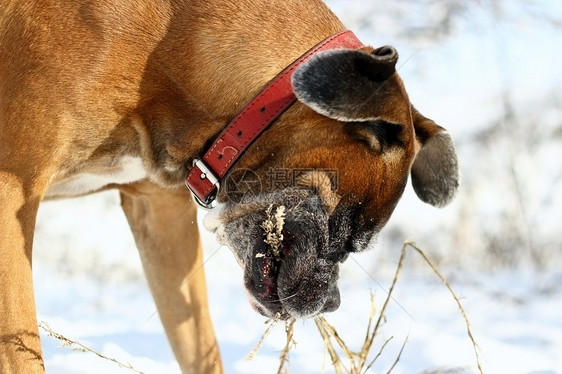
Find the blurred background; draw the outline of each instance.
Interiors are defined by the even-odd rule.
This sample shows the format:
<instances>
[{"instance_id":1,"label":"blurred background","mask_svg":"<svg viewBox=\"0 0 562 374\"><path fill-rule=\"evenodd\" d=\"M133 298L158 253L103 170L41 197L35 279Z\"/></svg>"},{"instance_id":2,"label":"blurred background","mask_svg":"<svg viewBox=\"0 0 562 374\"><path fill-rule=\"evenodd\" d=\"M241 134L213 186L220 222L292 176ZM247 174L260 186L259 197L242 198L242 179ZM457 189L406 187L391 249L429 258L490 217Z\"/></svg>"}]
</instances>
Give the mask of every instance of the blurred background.
<instances>
[{"instance_id":1,"label":"blurred background","mask_svg":"<svg viewBox=\"0 0 562 374\"><path fill-rule=\"evenodd\" d=\"M352 346L361 344L370 310L370 294L374 294L378 307L384 301L404 240L414 240L439 267L461 297L480 347L485 373L562 373L562 153L562 3L555 0L440 0L330 0L325 2L366 45L394 45L400 54L399 69L415 107L450 131L455 138L463 180L456 200L441 211L421 203L409 186L395 213L370 251L352 256L341 270L342 307L327 317ZM44 203L40 210L35 244L34 267L39 318L47 322L54 330L132 365L145 373L179 373L169 349L144 279L138 256L116 194L110 192L79 199ZM411 252L393 297L377 347L393 338L369 373L386 372L395 360L403 341L409 339L394 373L477 373L474 354L456 304L417 254ZM218 246L211 235L204 233L207 275L213 315L227 373L276 373L279 352L285 341L282 325L270 335L256 360L244 360L265 329L264 319L251 310L242 291L241 271L227 248ZM60 347L60 342L42 334L48 373L125 373L129 371L95 357ZM296 324L297 347L291 355L291 373L330 373L329 361L312 320Z\"/></svg>"},{"instance_id":2,"label":"blurred background","mask_svg":"<svg viewBox=\"0 0 562 374\"><path fill-rule=\"evenodd\" d=\"M539 269L560 260L562 219L562 146L562 89L562 53L558 47L562 41L562 5L554 1L508 1L496 0L470 1L369 1L332 1L334 9L362 38L376 44L393 43L401 53L400 72L406 83L413 103L424 113L452 132L460 157L463 180L456 202L440 214L404 203L397 213L411 224L395 220L390 231L397 240L413 235L430 247L443 249L443 261L473 261L486 267L528 265Z\"/></svg>"}]
</instances>

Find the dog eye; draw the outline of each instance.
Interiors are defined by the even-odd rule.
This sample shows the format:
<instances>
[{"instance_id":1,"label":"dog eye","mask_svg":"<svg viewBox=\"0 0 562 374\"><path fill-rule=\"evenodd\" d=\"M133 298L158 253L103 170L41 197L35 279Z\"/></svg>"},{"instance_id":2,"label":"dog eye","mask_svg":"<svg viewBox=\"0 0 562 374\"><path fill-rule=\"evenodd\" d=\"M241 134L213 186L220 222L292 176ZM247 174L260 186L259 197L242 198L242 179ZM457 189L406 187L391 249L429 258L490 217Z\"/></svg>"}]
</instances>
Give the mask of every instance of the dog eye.
<instances>
[{"instance_id":1,"label":"dog eye","mask_svg":"<svg viewBox=\"0 0 562 374\"><path fill-rule=\"evenodd\" d=\"M375 152L381 153L390 147L403 145L401 137L403 125L398 124L382 120L375 120L377 121L359 122L353 122L349 127L353 138L367 145Z\"/></svg>"},{"instance_id":2,"label":"dog eye","mask_svg":"<svg viewBox=\"0 0 562 374\"><path fill-rule=\"evenodd\" d=\"M368 121L365 127L385 146L402 145L403 143L400 136L404 127L403 125L382 120L375 121Z\"/></svg>"}]
</instances>

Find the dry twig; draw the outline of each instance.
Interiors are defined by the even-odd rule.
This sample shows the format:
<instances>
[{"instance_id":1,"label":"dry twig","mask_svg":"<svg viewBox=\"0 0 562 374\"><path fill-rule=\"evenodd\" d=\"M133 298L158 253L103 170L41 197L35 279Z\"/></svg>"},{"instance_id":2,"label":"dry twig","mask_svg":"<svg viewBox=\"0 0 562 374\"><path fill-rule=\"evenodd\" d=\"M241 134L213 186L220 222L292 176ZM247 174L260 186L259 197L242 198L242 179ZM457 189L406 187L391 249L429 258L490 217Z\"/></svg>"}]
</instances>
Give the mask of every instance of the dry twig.
<instances>
[{"instance_id":1,"label":"dry twig","mask_svg":"<svg viewBox=\"0 0 562 374\"><path fill-rule=\"evenodd\" d=\"M422 250L412 242L406 241L403 246L395 274L385 300L380 311L377 314L373 294L371 298L371 309L365 337L359 352L354 352L341 337L333 326L322 316L315 318L315 323L324 343L325 348L331 360L332 365L336 374L366 374L380 356L392 337L385 341L374 358L368 361L374 340L385 320L385 314L403 267L408 248L412 248L418 253L437 276L453 297L460 311L466 325L467 332L474 349L478 370L482 374L483 372L478 346L473 335L468 317L459 299L448 282ZM287 342L280 356L280 363L278 374L282 374L285 368L291 348L296 345L293 336L293 330L294 318L286 324ZM406 336L395 360L387 373L391 373L401 358L408 340ZM270 325L251 354L253 357L278 319L276 319ZM268 213L268 219L271 213L271 207ZM343 353L343 358L339 353Z\"/></svg>"},{"instance_id":2,"label":"dry twig","mask_svg":"<svg viewBox=\"0 0 562 374\"><path fill-rule=\"evenodd\" d=\"M366 373L372 366L392 338L385 341L377 355L367 364L373 343L384 320L387 307L392 297L392 294L399 277L404 264L405 256L406 251L403 248L392 283L374 326L373 322L377 313L375 308L374 295L371 296L371 311L368 322L366 334L360 352L353 352L339 335L336 329L327 322L324 317L317 317L315 320L317 327L324 341L325 346L332 361L336 374L341 374L345 373L352 374L359 374ZM333 338L349 362L349 369L344 365L337 351L331 342ZM394 363L388 372L390 373L400 358L407 341L407 338L404 342Z\"/></svg>"},{"instance_id":3,"label":"dry twig","mask_svg":"<svg viewBox=\"0 0 562 374\"><path fill-rule=\"evenodd\" d=\"M251 361L255 358L262 346L266 338L268 337L272 330L280 319L280 314L278 313L275 317L267 320L266 324L270 325L268 326L255 346L249 353L246 357L246 361Z\"/></svg>"},{"instance_id":4,"label":"dry twig","mask_svg":"<svg viewBox=\"0 0 562 374\"><path fill-rule=\"evenodd\" d=\"M92 353L101 358L102 359L112 362L118 365L122 368L130 370L137 373L144 374L143 372L137 370L129 363L125 364L113 358L108 357L100 353L78 341L67 338L67 337L52 330L46 322L41 321L38 326L47 333L47 335L56 339L62 342L63 347L71 347L75 351L79 352Z\"/></svg>"},{"instance_id":5,"label":"dry twig","mask_svg":"<svg viewBox=\"0 0 562 374\"><path fill-rule=\"evenodd\" d=\"M261 224L262 229L264 229L264 234L267 238L263 241L268 244L271 252L276 259L279 260L281 255L280 250L283 245L283 236L282 232L285 220L285 206L278 206L273 214L273 205L270 205L266 212L267 217L265 221Z\"/></svg>"},{"instance_id":6,"label":"dry twig","mask_svg":"<svg viewBox=\"0 0 562 374\"><path fill-rule=\"evenodd\" d=\"M296 342L293 337L294 329L294 324L296 320L294 317L286 321L285 329L287 338L286 343L280 355L280 364L278 369L277 374L288 373L288 370L284 367L289 361L289 354L292 347L296 346Z\"/></svg>"},{"instance_id":7,"label":"dry twig","mask_svg":"<svg viewBox=\"0 0 562 374\"><path fill-rule=\"evenodd\" d=\"M471 341L475 353L475 357L480 374L483 374L483 370L479 352L479 347L475 340L474 336L472 332L471 324L465 310L456 294L453 290L451 286L444 276L440 273L436 266L432 263L423 251L416 245L413 242L407 241L404 243L403 252L404 252L406 247L408 246L414 249L419 254L449 291L456 303L460 311L465 323L468 335Z\"/></svg>"}]
</instances>

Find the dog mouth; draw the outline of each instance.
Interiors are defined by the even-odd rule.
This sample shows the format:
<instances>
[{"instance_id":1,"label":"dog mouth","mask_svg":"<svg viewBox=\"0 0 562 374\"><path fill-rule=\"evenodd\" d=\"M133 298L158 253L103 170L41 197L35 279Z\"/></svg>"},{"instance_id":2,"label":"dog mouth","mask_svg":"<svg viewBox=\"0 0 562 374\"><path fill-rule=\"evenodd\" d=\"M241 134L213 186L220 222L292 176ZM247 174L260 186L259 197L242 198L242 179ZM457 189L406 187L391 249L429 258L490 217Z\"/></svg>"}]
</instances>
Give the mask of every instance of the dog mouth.
<instances>
[{"instance_id":1,"label":"dog mouth","mask_svg":"<svg viewBox=\"0 0 562 374\"><path fill-rule=\"evenodd\" d=\"M337 284L339 269L339 264L322 258L317 255L315 246L302 246L302 236L296 236L289 229L282 231L283 238L278 253L273 253L269 244L262 240L255 245L245 266L244 282L250 296L250 303L255 310L264 316L285 319L292 317L301 318L309 318L319 314L336 310L340 302Z\"/></svg>"},{"instance_id":2,"label":"dog mouth","mask_svg":"<svg viewBox=\"0 0 562 374\"><path fill-rule=\"evenodd\" d=\"M256 244L252 252L247 265L248 269L245 276L245 285L254 299L251 303L254 309L264 315L270 317L272 313L283 319L289 317L288 313L284 310L279 294L278 286L279 274L285 258L290 254L290 234L283 229L281 245L275 253L266 241L262 240Z\"/></svg>"},{"instance_id":3,"label":"dog mouth","mask_svg":"<svg viewBox=\"0 0 562 374\"><path fill-rule=\"evenodd\" d=\"M330 243L337 242L330 234L330 217L320 197L312 191L298 189L294 191L284 190L263 195L246 204L240 203L224 206L219 216L220 225L210 228L234 253L243 269L244 275L244 284L252 307L264 316L285 319L292 317L301 318L310 318L322 313L334 311L339 307L340 299L337 285L339 269L339 263L347 256L337 255L330 251ZM283 223L271 218L279 215L282 210Z\"/></svg>"}]
</instances>

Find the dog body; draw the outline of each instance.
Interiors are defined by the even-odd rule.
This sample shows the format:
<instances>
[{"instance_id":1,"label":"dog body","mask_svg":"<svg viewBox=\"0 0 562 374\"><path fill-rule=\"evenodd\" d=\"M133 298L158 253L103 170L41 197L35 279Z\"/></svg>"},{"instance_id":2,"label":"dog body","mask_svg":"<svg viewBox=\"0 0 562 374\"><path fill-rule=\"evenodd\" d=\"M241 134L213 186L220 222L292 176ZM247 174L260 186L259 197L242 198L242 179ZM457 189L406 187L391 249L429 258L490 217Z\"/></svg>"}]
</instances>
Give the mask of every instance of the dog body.
<instances>
[{"instance_id":1,"label":"dog body","mask_svg":"<svg viewBox=\"0 0 562 374\"><path fill-rule=\"evenodd\" d=\"M44 371L36 319L31 267L33 234L38 204L43 200L78 196L109 188L118 188L163 325L182 370L187 373L222 373L220 358L208 310L199 235L196 220L197 209L183 183L194 157L200 157L206 146L266 83L303 53L327 37L345 29L321 1L172 1L44 0L30 1L6 0L0 6L0 294L0 373L39 373ZM327 246L337 237L346 242L324 256L310 252L317 244L295 245L317 260L310 269L296 269L293 265L284 267L274 276L288 279L302 273L302 290L316 285L306 281L315 273L324 274L328 286L319 287L329 296L304 295L296 305L283 307L293 316L308 316L334 309L338 263L378 231L389 217L404 188L410 168L428 201L438 206L449 201L458 183L453 145L443 130L412 108L399 78L394 71L395 58L389 73L369 80L390 82L376 97L370 110L355 110L357 118L335 99L327 102L314 96L314 90L330 90L334 87L310 88L315 73L333 75L330 71L313 71L323 61L311 62L293 82L299 100L245 154L236 167L251 170L264 181L272 168L334 169L340 172L336 204L328 204L317 181L300 180L311 192L265 189L257 208L244 201L226 204L209 227L224 236L247 270L246 285L251 291L262 278L251 275L250 254L240 248L256 241L239 234L244 222L260 223L262 209L272 204L281 205L286 194L305 200L326 218L318 224ZM279 311L277 293L254 297L252 305L267 316ZM298 243L302 215L297 205L288 207L294 230L286 235ZM443 176L428 166L427 157L447 170ZM348 123L374 121L375 130L363 124L350 131ZM367 47L352 65L371 64L360 60L373 51ZM325 55L346 65L346 56ZM437 180L446 186L425 188ZM427 148L426 162L417 162ZM223 191L218 200L229 201ZM362 228L358 234L350 226ZM350 87L337 87L342 93Z\"/></svg>"}]
</instances>

